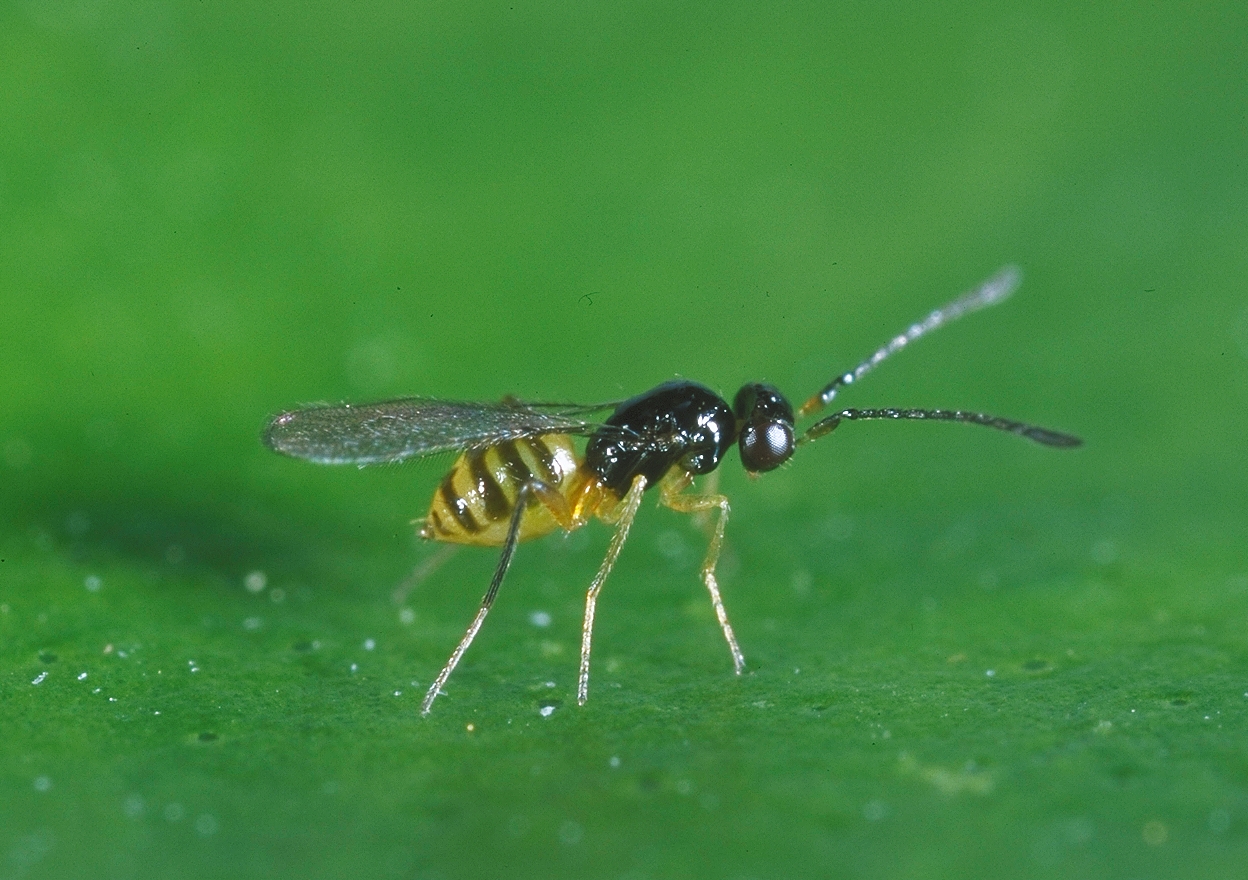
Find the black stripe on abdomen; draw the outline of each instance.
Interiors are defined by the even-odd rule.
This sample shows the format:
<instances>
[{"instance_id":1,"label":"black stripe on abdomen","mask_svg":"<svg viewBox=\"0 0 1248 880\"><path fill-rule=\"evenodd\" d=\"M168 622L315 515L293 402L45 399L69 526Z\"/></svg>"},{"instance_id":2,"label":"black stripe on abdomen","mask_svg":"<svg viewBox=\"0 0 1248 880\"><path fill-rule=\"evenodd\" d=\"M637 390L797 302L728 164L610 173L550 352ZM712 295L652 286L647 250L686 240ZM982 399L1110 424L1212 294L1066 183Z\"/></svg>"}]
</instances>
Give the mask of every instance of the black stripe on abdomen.
<instances>
[{"instance_id":1,"label":"black stripe on abdomen","mask_svg":"<svg viewBox=\"0 0 1248 880\"><path fill-rule=\"evenodd\" d=\"M529 468L520 455L515 441L509 441L498 444L495 448L503 465L514 482L517 489L532 480L532 474Z\"/></svg>"},{"instance_id":2,"label":"black stripe on abdomen","mask_svg":"<svg viewBox=\"0 0 1248 880\"><path fill-rule=\"evenodd\" d=\"M558 476L555 469L556 464L554 455L544 441L544 437L531 437L524 440L534 458L539 470L538 479L550 486L557 487L559 483Z\"/></svg>"},{"instance_id":3,"label":"black stripe on abdomen","mask_svg":"<svg viewBox=\"0 0 1248 880\"><path fill-rule=\"evenodd\" d=\"M466 461L468 471L473 483L478 489L484 503L486 516L492 523L508 518L511 512L511 503L485 461L486 450L480 450L471 454Z\"/></svg>"},{"instance_id":4,"label":"black stripe on abdomen","mask_svg":"<svg viewBox=\"0 0 1248 880\"><path fill-rule=\"evenodd\" d=\"M445 478L439 488L447 507L461 528L467 533L472 534L482 530L482 525L477 522L467 504L456 491L453 485L453 476L457 472L453 469Z\"/></svg>"}]
</instances>

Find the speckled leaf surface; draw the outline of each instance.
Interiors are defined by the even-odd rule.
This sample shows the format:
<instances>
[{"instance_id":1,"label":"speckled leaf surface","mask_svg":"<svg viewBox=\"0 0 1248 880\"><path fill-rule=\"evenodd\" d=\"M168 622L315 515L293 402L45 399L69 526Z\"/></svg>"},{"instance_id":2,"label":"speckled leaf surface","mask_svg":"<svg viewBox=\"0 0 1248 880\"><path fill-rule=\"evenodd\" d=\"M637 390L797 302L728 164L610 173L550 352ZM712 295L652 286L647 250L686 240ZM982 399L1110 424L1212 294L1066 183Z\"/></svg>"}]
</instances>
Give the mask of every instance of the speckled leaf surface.
<instances>
[{"instance_id":1,"label":"speckled leaf surface","mask_svg":"<svg viewBox=\"0 0 1248 880\"><path fill-rule=\"evenodd\" d=\"M377 5L17 4L0 17L0 877L723 877L1239 877L1248 858L1248 487L1244 450L1248 340L1244 11L1234 4L1009 12L993 6L709 8ZM471 547L443 560L412 531L451 458L355 470L282 459L259 444L266 418L297 405L419 396L595 402L625 397L680 374L731 395L742 381L769 380L800 401L916 318L1013 261L1026 275L1014 299L923 340L843 394L845 405L976 408L1081 434L1084 448L1056 451L973 427L923 424L847 423L763 479L747 480L731 456L718 484L734 503L720 581L748 666L737 679L697 572L705 538L695 523L647 502L600 602L590 703L574 705L581 607L610 533L601 524L522 546L493 613L427 720L419 701L475 610L496 558Z\"/></svg>"}]
</instances>

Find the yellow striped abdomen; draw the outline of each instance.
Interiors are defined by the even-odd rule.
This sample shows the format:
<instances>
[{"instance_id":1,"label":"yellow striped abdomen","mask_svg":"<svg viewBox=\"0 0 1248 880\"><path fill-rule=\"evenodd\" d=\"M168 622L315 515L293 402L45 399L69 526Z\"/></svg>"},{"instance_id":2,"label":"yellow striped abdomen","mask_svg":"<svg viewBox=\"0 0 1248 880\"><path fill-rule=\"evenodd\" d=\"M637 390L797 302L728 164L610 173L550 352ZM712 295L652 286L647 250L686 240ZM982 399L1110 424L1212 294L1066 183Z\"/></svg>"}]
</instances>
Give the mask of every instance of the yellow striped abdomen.
<instances>
[{"instance_id":1,"label":"yellow striped abdomen","mask_svg":"<svg viewBox=\"0 0 1248 880\"><path fill-rule=\"evenodd\" d=\"M504 543L518 493L526 482L537 479L567 498L577 470L577 458L569 434L550 434L513 440L483 449L465 452L459 457L434 494L429 512L421 529L422 537L446 542L484 546L500 546ZM559 525L547 508L531 495L520 525L520 541L547 535Z\"/></svg>"}]
</instances>

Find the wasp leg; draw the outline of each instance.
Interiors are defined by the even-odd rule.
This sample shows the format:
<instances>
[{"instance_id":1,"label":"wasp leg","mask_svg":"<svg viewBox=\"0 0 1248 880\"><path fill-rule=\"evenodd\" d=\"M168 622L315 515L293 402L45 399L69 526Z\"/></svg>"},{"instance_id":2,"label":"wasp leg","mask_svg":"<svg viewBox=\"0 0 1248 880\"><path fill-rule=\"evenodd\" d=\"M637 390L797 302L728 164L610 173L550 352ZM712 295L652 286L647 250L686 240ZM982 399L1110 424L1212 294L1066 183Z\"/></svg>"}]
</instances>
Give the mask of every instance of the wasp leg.
<instances>
[{"instance_id":1,"label":"wasp leg","mask_svg":"<svg viewBox=\"0 0 1248 880\"><path fill-rule=\"evenodd\" d=\"M417 565L409 575L395 587L392 593L392 599L396 605L402 605L406 600L410 592L421 584L442 567L459 549L457 545L451 544L444 544L432 555Z\"/></svg>"},{"instance_id":2,"label":"wasp leg","mask_svg":"<svg viewBox=\"0 0 1248 880\"><path fill-rule=\"evenodd\" d=\"M731 653L736 674L742 674L745 661L727 616L715 575L715 570L721 550L730 507L727 497L721 494L682 494L692 485L693 479L686 471L669 472L660 484L660 502L674 511L691 514L706 513L718 507L719 512L701 570L701 576L709 592L716 615Z\"/></svg>"},{"instance_id":3,"label":"wasp leg","mask_svg":"<svg viewBox=\"0 0 1248 880\"><path fill-rule=\"evenodd\" d=\"M508 530L494 575L477 614L454 651L429 689L421 705L421 716L428 715L437 696L475 637L491 607L509 567L518 542L521 523L530 495L534 495L545 504L551 492L545 484L533 482L522 486L517 494ZM561 511L551 510L557 516L566 516L566 502Z\"/></svg>"},{"instance_id":4,"label":"wasp leg","mask_svg":"<svg viewBox=\"0 0 1248 880\"><path fill-rule=\"evenodd\" d=\"M692 512L691 518L696 528L704 533L709 543L714 533L712 521L714 506ZM717 494L720 478L722 471L718 469L706 475L701 482L702 494Z\"/></svg>"},{"instance_id":5,"label":"wasp leg","mask_svg":"<svg viewBox=\"0 0 1248 880\"><path fill-rule=\"evenodd\" d=\"M609 520L614 520L616 528L603 561L588 590L583 625L581 657L577 697L578 705L584 705L588 696L588 689L592 633L597 598L607 577L611 571L626 539L639 507L646 484L646 476L638 474L633 480L629 490L618 506L609 516Z\"/></svg>"}]
</instances>

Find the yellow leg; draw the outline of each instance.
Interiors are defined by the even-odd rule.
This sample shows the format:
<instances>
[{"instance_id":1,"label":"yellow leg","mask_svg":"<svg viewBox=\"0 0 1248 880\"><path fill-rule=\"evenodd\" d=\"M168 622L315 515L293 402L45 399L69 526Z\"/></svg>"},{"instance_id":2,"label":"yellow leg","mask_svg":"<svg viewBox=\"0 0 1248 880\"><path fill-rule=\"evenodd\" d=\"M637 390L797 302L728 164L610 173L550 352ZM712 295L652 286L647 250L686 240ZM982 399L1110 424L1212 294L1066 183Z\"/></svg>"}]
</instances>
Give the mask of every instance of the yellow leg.
<instances>
[{"instance_id":1,"label":"yellow leg","mask_svg":"<svg viewBox=\"0 0 1248 880\"><path fill-rule=\"evenodd\" d=\"M603 518L616 522L616 528L603 561L588 590L583 625L581 657L577 699L579 705L584 705L588 696L588 688L591 644L596 602L598 596L607 577L611 571L626 539L640 504L647 481L643 475L636 475L628 492L617 507Z\"/></svg>"},{"instance_id":2,"label":"yellow leg","mask_svg":"<svg viewBox=\"0 0 1248 880\"><path fill-rule=\"evenodd\" d=\"M716 508L713 507L698 511L691 514L691 519L698 530L703 532L709 542L714 533L712 519ZM700 485L702 495L717 495L721 471L717 469L704 477ZM692 483L691 478L688 483Z\"/></svg>"},{"instance_id":3,"label":"yellow leg","mask_svg":"<svg viewBox=\"0 0 1248 880\"><path fill-rule=\"evenodd\" d=\"M676 512L695 514L711 511L718 507L719 512L701 570L701 576L710 594L716 615L731 653L736 674L742 674L745 661L730 624L719 590L715 574L715 570L721 550L730 507L727 497L720 494L682 494L692 485L693 479L688 473L673 470L660 482L660 502Z\"/></svg>"}]
</instances>

